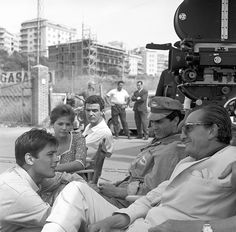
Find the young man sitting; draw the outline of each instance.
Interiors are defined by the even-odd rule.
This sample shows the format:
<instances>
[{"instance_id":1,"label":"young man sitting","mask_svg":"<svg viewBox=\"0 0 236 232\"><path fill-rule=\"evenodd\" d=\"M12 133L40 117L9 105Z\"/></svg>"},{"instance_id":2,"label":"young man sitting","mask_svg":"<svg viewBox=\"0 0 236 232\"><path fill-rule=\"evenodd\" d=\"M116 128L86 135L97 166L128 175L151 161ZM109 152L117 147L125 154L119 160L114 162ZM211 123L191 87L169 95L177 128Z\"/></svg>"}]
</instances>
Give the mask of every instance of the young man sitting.
<instances>
[{"instance_id":1,"label":"young man sitting","mask_svg":"<svg viewBox=\"0 0 236 232\"><path fill-rule=\"evenodd\" d=\"M51 208L49 204L43 201L39 194L40 185L45 178L51 178L55 176L55 170L58 161L57 152L58 143L55 137L44 130L37 129L33 129L26 132L17 139L15 143L15 156L17 165L11 169L8 170L0 175L0 232L27 231L40 231L45 223L46 219L51 212Z\"/></svg>"}]
</instances>

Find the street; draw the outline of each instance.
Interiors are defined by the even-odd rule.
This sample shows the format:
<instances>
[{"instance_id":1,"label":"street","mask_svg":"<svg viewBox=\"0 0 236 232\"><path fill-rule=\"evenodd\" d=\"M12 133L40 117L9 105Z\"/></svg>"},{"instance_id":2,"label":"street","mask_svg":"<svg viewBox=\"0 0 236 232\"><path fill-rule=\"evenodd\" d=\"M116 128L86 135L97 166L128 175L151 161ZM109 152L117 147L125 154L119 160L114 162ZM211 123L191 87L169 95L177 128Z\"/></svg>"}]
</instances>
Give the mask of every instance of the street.
<instances>
[{"instance_id":1,"label":"street","mask_svg":"<svg viewBox=\"0 0 236 232\"><path fill-rule=\"evenodd\" d=\"M102 176L100 180L109 181L115 181L121 178L126 175L129 165L132 160L139 152L141 148L147 144L150 140L135 139L133 136L131 140L129 140L124 136L120 136L118 140L114 140L114 150L111 158L107 158L104 163ZM16 138L26 131L30 129L29 127L0 127L0 173L1 173L8 168L14 165L15 161L14 154L14 145Z\"/></svg>"}]
</instances>

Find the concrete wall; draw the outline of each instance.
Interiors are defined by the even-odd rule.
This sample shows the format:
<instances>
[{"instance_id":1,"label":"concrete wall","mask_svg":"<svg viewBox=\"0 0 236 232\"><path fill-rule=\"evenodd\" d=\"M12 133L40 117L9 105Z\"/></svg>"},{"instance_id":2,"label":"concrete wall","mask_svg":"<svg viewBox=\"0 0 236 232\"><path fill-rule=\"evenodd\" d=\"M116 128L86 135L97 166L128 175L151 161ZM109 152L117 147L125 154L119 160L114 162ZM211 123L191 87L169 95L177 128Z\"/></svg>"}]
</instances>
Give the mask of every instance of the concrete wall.
<instances>
[{"instance_id":1,"label":"concrete wall","mask_svg":"<svg viewBox=\"0 0 236 232\"><path fill-rule=\"evenodd\" d=\"M38 65L33 67L31 71L32 85L32 124L35 125L42 125L44 120L48 117L49 113L49 103L48 99L49 93L49 82L48 67L42 66L43 65Z\"/></svg>"}]
</instances>

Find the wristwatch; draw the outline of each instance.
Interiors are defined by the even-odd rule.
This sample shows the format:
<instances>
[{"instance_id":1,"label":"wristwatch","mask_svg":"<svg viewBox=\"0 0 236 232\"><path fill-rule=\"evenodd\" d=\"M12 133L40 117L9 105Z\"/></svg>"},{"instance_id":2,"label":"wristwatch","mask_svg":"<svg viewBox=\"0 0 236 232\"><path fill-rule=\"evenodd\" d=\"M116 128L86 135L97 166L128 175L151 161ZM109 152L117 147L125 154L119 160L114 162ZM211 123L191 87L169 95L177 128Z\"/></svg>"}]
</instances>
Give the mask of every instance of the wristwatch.
<instances>
[{"instance_id":1,"label":"wristwatch","mask_svg":"<svg viewBox=\"0 0 236 232\"><path fill-rule=\"evenodd\" d=\"M202 232L214 232L210 224L208 223L207 223L203 225Z\"/></svg>"}]
</instances>

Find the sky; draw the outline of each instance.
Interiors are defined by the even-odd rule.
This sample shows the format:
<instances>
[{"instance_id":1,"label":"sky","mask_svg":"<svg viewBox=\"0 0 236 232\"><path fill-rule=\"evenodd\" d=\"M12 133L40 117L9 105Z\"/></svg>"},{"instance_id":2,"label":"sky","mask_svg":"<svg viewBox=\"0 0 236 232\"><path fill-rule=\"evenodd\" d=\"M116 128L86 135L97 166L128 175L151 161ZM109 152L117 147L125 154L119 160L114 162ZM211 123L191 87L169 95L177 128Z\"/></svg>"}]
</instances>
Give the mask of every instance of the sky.
<instances>
[{"instance_id":1,"label":"sky","mask_svg":"<svg viewBox=\"0 0 236 232\"><path fill-rule=\"evenodd\" d=\"M91 33L99 42L106 43L112 41L120 41L124 43L128 49L134 48L140 46L144 46L148 43L173 43L179 40L174 30L173 19L175 11L183 0L41 0L40 16L54 22L77 29L80 39L82 34L82 22L86 28L90 28ZM21 23L27 20L37 18L37 0L0 0L1 13L0 16L0 26L5 28L12 33L19 33L20 29Z\"/></svg>"}]
</instances>

